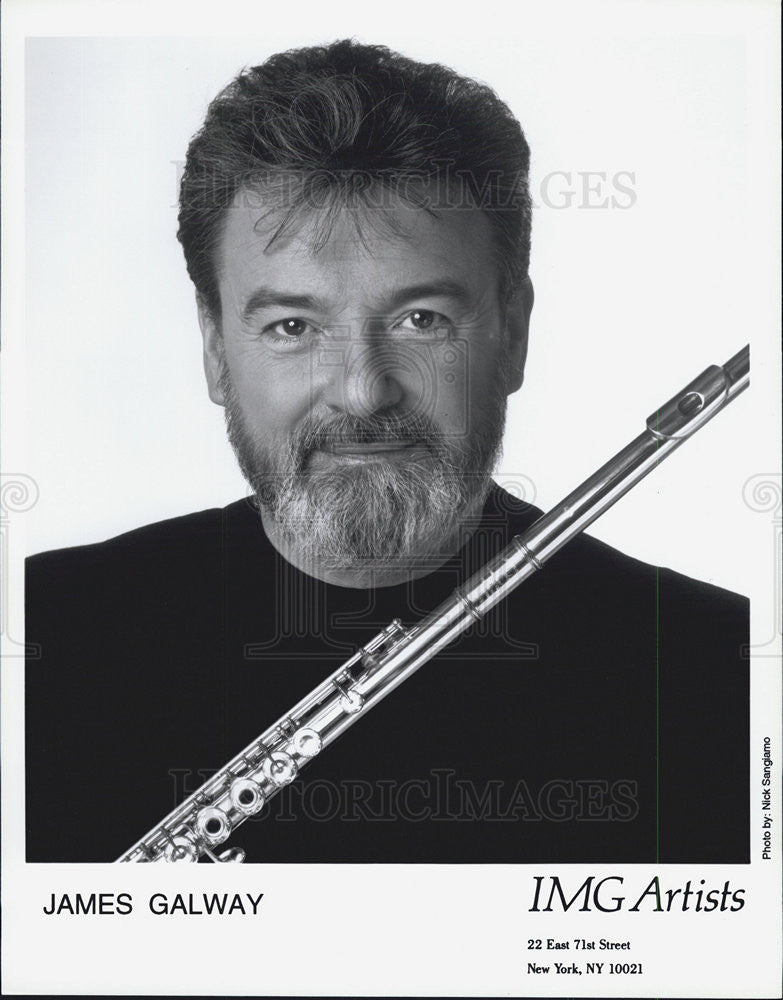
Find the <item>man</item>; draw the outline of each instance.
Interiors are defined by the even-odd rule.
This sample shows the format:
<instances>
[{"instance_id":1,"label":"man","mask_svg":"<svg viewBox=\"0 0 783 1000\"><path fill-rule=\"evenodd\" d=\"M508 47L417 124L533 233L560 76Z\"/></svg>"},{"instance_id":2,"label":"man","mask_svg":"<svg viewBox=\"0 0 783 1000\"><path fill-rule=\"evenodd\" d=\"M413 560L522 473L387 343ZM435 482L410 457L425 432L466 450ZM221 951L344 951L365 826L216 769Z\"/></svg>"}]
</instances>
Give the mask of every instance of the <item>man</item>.
<instances>
[{"instance_id":1,"label":"man","mask_svg":"<svg viewBox=\"0 0 783 1000\"><path fill-rule=\"evenodd\" d=\"M541 513L492 484L508 397L522 382L530 312L528 146L517 121L491 90L439 66L420 65L379 47L340 43L278 55L242 74L216 98L189 149L181 190L179 236L196 292L209 397L225 409L229 436L253 498L140 529L100 544L35 556L28 565L27 630L40 652L27 669L28 860L112 860L394 618L417 621ZM253 861L568 862L740 862L748 859L746 602L734 595L637 562L589 538L580 538L470 633L385 700L236 835Z\"/></svg>"}]
</instances>

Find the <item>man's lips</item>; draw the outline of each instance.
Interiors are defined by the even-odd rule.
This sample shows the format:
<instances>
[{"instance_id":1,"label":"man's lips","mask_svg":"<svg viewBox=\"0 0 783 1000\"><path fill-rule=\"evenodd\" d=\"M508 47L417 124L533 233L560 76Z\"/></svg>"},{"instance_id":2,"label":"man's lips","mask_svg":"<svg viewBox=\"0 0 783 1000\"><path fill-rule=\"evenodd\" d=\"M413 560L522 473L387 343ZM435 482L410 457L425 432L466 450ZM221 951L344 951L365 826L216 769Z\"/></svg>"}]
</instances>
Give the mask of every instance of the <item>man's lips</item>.
<instances>
[{"instance_id":1,"label":"man's lips","mask_svg":"<svg viewBox=\"0 0 783 1000\"><path fill-rule=\"evenodd\" d=\"M419 441L406 439L391 439L393 440L373 441L324 442L320 450L337 455L363 455L397 451L410 448L420 443Z\"/></svg>"}]
</instances>

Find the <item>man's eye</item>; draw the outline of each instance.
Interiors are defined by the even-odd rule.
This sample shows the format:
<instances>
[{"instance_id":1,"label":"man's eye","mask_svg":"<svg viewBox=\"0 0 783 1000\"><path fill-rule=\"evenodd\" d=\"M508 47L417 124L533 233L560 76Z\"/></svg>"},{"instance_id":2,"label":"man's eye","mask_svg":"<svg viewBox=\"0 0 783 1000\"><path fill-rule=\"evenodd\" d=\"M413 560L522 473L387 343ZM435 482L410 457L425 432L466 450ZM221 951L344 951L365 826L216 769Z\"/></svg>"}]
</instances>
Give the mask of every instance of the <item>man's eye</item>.
<instances>
[{"instance_id":1,"label":"man's eye","mask_svg":"<svg viewBox=\"0 0 783 1000\"><path fill-rule=\"evenodd\" d=\"M437 312L429 310L415 310L407 315L395 325L395 329L405 330L428 331L433 331L451 326L449 320L443 315Z\"/></svg>"},{"instance_id":2,"label":"man's eye","mask_svg":"<svg viewBox=\"0 0 783 1000\"><path fill-rule=\"evenodd\" d=\"M300 339L306 334L314 329L311 324L304 320L297 318L286 318L286 319L278 321L265 327L264 332L268 332L280 339L292 341Z\"/></svg>"}]
</instances>

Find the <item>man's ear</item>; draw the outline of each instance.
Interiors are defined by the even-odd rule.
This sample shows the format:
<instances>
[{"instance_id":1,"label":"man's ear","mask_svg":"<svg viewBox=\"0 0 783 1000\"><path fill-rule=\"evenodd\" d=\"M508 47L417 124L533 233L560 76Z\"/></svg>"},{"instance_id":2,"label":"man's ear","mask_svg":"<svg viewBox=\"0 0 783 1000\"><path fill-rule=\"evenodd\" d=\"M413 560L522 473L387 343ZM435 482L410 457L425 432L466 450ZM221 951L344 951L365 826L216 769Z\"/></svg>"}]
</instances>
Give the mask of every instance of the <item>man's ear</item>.
<instances>
[{"instance_id":1,"label":"man's ear","mask_svg":"<svg viewBox=\"0 0 783 1000\"><path fill-rule=\"evenodd\" d=\"M507 380L506 391L508 395L518 390L523 383L528 344L529 323L534 299L533 286L529 277L525 277L507 306L506 312L507 364Z\"/></svg>"},{"instance_id":2,"label":"man's ear","mask_svg":"<svg viewBox=\"0 0 783 1000\"><path fill-rule=\"evenodd\" d=\"M222 371L224 362L224 347L221 329L218 321L202 296L198 292L196 298L198 318L203 340L203 362L210 400L219 405L225 405L225 397L220 385L220 375Z\"/></svg>"}]
</instances>

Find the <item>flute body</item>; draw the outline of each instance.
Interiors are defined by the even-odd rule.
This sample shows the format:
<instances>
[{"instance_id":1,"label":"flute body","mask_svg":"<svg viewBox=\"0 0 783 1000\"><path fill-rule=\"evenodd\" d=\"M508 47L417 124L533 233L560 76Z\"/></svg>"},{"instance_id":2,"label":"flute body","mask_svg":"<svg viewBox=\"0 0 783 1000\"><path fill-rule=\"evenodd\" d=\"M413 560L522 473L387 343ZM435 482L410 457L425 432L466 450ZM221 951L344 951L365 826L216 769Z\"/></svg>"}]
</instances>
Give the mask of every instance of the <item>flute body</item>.
<instances>
[{"instance_id":1,"label":"flute body","mask_svg":"<svg viewBox=\"0 0 783 1000\"><path fill-rule=\"evenodd\" d=\"M749 384L749 347L744 348L722 366L712 366L649 417L643 432L522 535L517 537L419 623L408 628L396 619L215 774L118 859L123 862L196 862L204 855L215 861L243 861L245 853L237 847L214 853L245 820L259 812L270 798L295 779L306 764L405 680L483 616L612 505Z\"/></svg>"}]
</instances>

